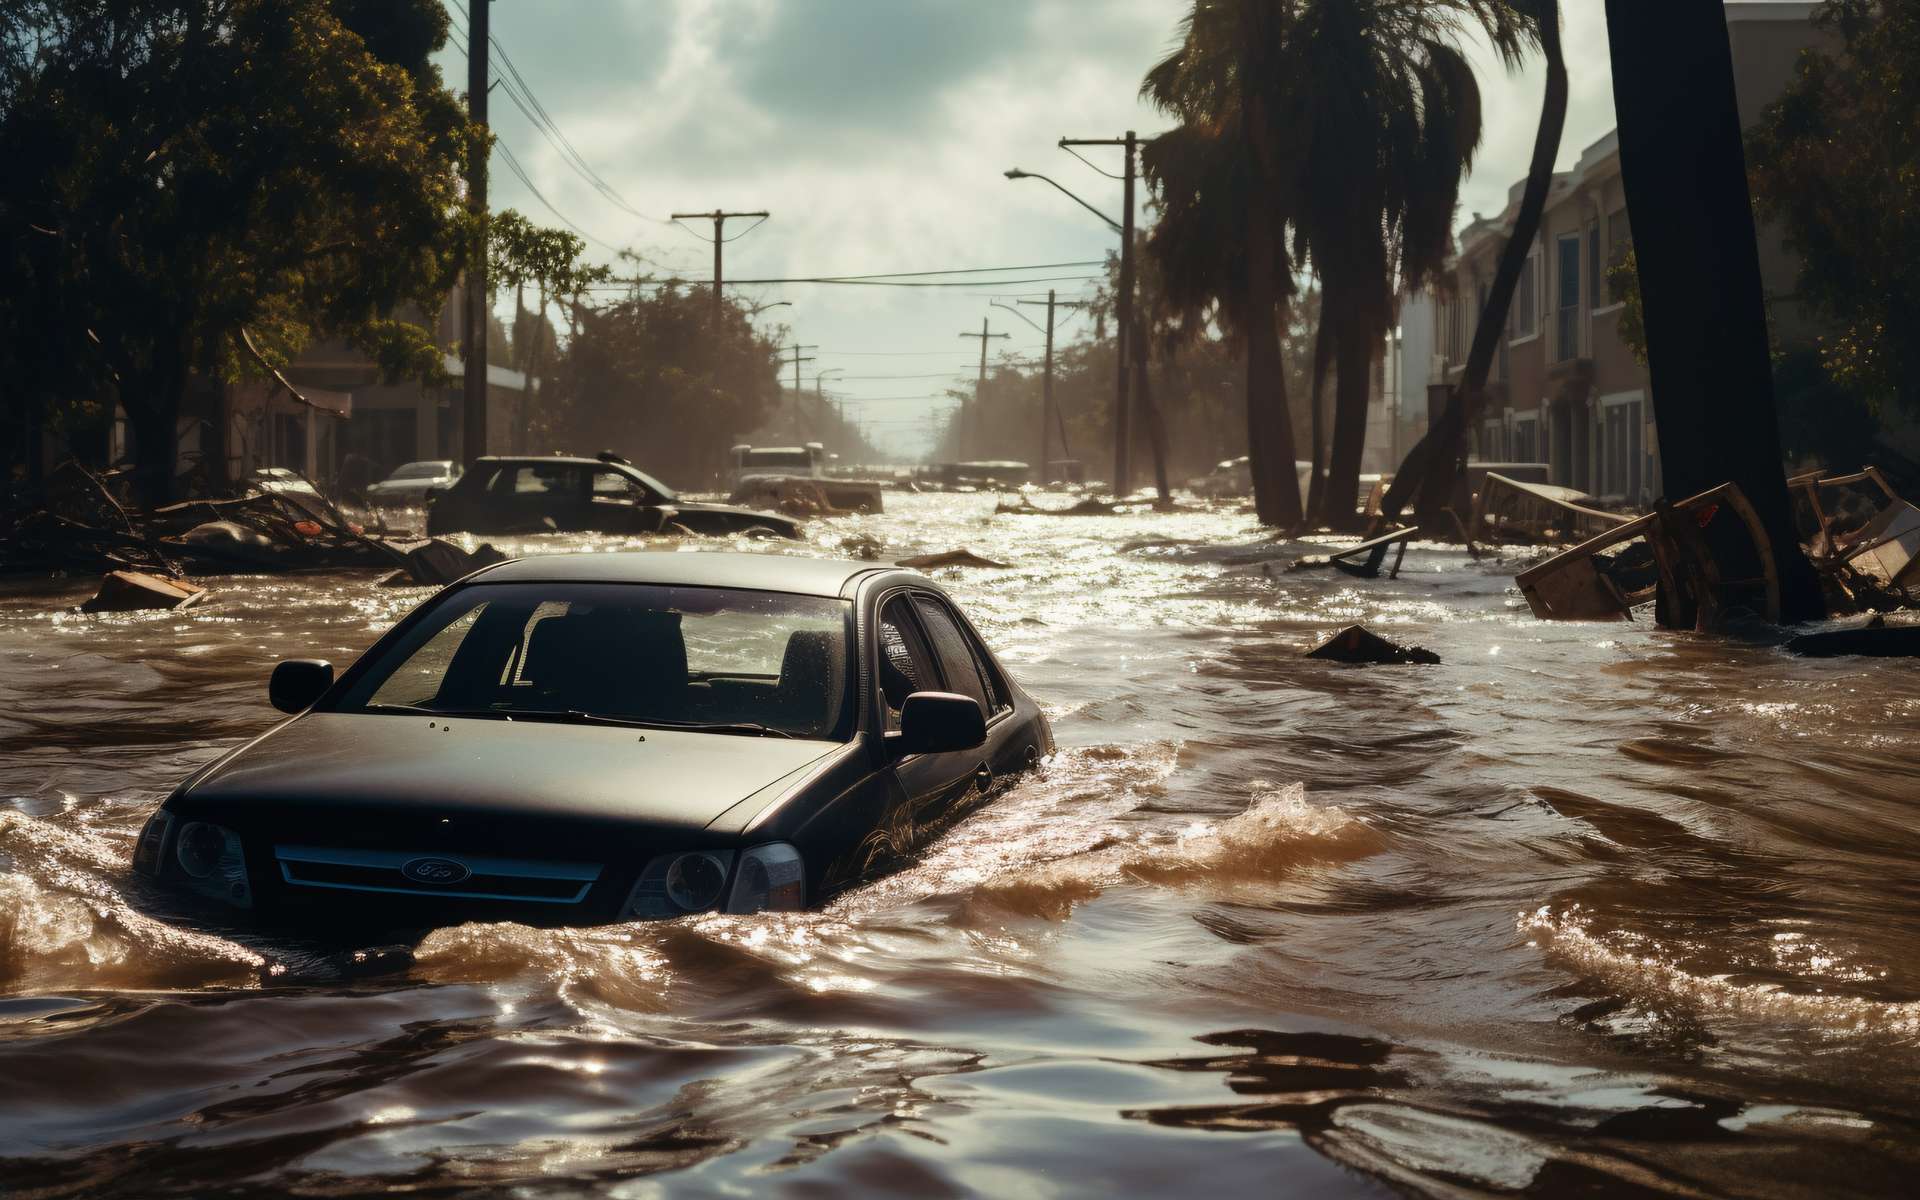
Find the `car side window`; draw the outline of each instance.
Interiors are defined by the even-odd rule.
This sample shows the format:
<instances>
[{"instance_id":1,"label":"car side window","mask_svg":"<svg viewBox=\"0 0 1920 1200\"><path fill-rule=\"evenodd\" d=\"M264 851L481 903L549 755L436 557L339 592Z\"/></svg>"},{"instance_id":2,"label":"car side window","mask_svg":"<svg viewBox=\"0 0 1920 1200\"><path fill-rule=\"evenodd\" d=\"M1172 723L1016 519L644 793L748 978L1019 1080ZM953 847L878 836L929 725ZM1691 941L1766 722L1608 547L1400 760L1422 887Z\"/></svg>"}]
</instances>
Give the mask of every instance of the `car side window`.
<instances>
[{"instance_id":1,"label":"car side window","mask_svg":"<svg viewBox=\"0 0 1920 1200\"><path fill-rule=\"evenodd\" d=\"M878 672L885 709L885 729L890 732L899 730L901 709L907 696L917 691L931 690L932 677L926 665L926 657L914 626L910 610L904 598L896 598L883 605L879 618L878 641Z\"/></svg>"},{"instance_id":2,"label":"car side window","mask_svg":"<svg viewBox=\"0 0 1920 1200\"><path fill-rule=\"evenodd\" d=\"M930 596L915 596L917 609L939 660L949 689L974 699L980 704L983 715L991 715L996 709L995 699L965 634L954 617L944 604Z\"/></svg>"},{"instance_id":3,"label":"car side window","mask_svg":"<svg viewBox=\"0 0 1920 1200\"><path fill-rule=\"evenodd\" d=\"M640 504L648 502L645 490L639 483L623 473L605 469L595 471L592 480L592 491L595 498L625 501Z\"/></svg>"}]
</instances>

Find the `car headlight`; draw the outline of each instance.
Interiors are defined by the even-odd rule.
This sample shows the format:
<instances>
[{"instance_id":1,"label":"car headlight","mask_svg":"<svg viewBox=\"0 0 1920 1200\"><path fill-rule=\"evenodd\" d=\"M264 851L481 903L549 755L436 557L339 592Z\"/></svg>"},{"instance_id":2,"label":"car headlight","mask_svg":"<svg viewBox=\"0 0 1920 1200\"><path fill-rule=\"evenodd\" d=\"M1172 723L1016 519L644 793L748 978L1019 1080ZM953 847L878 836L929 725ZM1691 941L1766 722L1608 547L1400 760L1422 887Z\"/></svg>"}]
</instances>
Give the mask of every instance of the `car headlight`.
<instances>
[{"instance_id":1,"label":"car headlight","mask_svg":"<svg viewBox=\"0 0 1920 1200\"><path fill-rule=\"evenodd\" d=\"M629 895L622 911L622 918L652 919L674 917L711 909L721 900L735 854L730 850L704 850L682 852L654 857L644 868Z\"/></svg>"},{"instance_id":2,"label":"car headlight","mask_svg":"<svg viewBox=\"0 0 1920 1200\"><path fill-rule=\"evenodd\" d=\"M241 840L236 833L220 825L201 821L190 821L181 825L174 844L174 858L189 888L199 894L242 908L252 908L252 897Z\"/></svg>"},{"instance_id":3,"label":"car headlight","mask_svg":"<svg viewBox=\"0 0 1920 1200\"><path fill-rule=\"evenodd\" d=\"M158 809L150 816L142 829L133 852L132 865L137 872L150 876L158 876L161 872L161 856L167 833L172 821L171 815L163 809Z\"/></svg>"},{"instance_id":4,"label":"car headlight","mask_svg":"<svg viewBox=\"0 0 1920 1200\"><path fill-rule=\"evenodd\" d=\"M738 914L770 910L790 911L802 908L805 903L805 861L796 847L785 843L769 843L743 852L726 908L726 912Z\"/></svg>"}]
</instances>

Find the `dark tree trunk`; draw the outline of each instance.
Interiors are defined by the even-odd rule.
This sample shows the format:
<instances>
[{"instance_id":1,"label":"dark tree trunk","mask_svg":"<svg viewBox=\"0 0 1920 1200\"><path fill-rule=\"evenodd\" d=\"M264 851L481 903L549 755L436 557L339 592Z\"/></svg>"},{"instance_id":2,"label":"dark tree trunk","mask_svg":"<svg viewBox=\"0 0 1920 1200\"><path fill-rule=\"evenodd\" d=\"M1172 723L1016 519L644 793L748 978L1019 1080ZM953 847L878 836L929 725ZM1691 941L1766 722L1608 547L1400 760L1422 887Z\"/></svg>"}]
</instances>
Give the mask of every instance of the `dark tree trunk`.
<instances>
[{"instance_id":1,"label":"dark tree trunk","mask_svg":"<svg viewBox=\"0 0 1920 1200\"><path fill-rule=\"evenodd\" d=\"M143 400L125 406L133 444L133 487L136 498L145 507L151 508L169 503L173 498L176 461L177 417L182 388L176 383L169 391L167 383L155 379L156 386Z\"/></svg>"},{"instance_id":2,"label":"dark tree trunk","mask_svg":"<svg viewBox=\"0 0 1920 1200\"><path fill-rule=\"evenodd\" d=\"M1332 447L1329 457L1327 487L1322 513L1325 523L1337 530L1357 529L1362 520L1358 513L1358 478L1366 431L1367 406L1374 342L1369 330L1354 322L1346 322L1335 332L1336 362L1336 381Z\"/></svg>"},{"instance_id":3,"label":"dark tree trunk","mask_svg":"<svg viewBox=\"0 0 1920 1200\"><path fill-rule=\"evenodd\" d=\"M1825 615L1820 587L1798 541L1786 487L1774 400L1766 315L1725 16L1720 0L1675 0L1655 6L1640 0L1607 0L1623 183L1632 220L1665 493L1677 499L1730 480L1741 488L1765 527L1780 580L1782 619L1792 623Z\"/></svg>"},{"instance_id":4,"label":"dark tree trunk","mask_svg":"<svg viewBox=\"0 0 1920 1200\"><path fill-rule=\"evenodd\" d=\"M1314 342L1310 401L1311 440L1311 470L1305 507L1306 520L1310 525L1322 521L1323 510L1326 458L1323 407L1324 384L1333 354L1332 331L1327 319L1324 293Z\"/></svg>"},{"instance_id":5,"label":"dark tree trunk","mask_svg":"<svg viewBox=\"0 0 1920 1200\"><path fill-rule=\"evenodd\" d=\"M1486 382L1500 339L1504 336L1509 309L1531 245L1537 237L1559 149L1568 103L1568 81L1559 25L1559 5L1551 2L1539 28L1547 72L1545 95L1526 185L1512 235L1504 248L1473 338L1462 378L1451 393L1441 417L1408 452L1383 500L1381 522L1394 521L1418 491L1420 513L1429 520L1450 504L1464 460L1467 433L1478 416ZM1371 560L1376 567L1385 550L1377 551Z\"/></svg>"},{"instance_id":6,"label":"dark tree trunk","mask_svg":"<svg viewBox=\"0 0 1920 1200\"><path fill-rule=\"evenodd\" d=\"M1295 468L1295 448L1287 397L1279 329L1282 314L1278 280L1270 265L1278 260L1279 243L1272 212L1257 196L1247 202L1248 283L1246 402L1250 472L1253 481L1257 516L1262 524L1290 529L1301 523L1301 499Z\"/></svg>"}]
</instances>

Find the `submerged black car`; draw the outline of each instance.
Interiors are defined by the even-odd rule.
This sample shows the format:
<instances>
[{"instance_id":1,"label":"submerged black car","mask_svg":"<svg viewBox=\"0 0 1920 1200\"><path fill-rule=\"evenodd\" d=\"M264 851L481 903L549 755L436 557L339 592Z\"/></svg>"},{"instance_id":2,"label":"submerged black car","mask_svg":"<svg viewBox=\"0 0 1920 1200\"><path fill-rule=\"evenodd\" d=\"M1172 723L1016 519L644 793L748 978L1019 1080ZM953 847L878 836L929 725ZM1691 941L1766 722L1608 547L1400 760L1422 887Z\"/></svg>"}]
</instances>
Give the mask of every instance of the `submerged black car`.
<instances>
[{"instance_id":1,"label":"submerged black car","mask_svg":"<svg viewBox=\"0 0 1920 1200\"><path fill-rule=\"evenodd\" d=\"M440 592L396 625L338 678L323 661L282 661L270 681L272 703L296 716L195 773L170 796L142 830L133 861L139 872L241 910L401 928L469 918L582 923L806 907L893 864L1007 778L1035 764L1053 748L1048 722L941 589L923 576L893 567L768 555L658 552L534 557L486 568Z\"/></svg>"},{"instance_id":2,"label":"submerged black car","mask_svg":"<svg viewBox=\"0 0 1920 1200\"><path fill-rule=\"evenodd\" d=\"M435 535L457 532L490 534L560 532L651 533L681 529L697 534L724 535L759 529L782 537L799 538L799 524L786 516L734 506L685 501L665 484L621 460L562 457L487 457L478 458L460 479L432 502L427 514L427 532Z\"/></svg>"}]
</instances>

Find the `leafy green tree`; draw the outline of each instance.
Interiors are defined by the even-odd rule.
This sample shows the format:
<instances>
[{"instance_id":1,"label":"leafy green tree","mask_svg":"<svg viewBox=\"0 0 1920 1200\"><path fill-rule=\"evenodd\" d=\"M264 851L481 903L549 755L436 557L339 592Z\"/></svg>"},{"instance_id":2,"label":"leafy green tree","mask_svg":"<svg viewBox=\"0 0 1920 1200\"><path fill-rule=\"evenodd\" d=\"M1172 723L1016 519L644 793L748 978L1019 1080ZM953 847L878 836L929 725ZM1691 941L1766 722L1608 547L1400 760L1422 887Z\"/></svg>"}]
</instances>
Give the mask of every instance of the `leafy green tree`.
<instances>
[{"instance_id":1,"label":"leafy green tree","mask_svg":"<svg viewBox=\"0 0 1920 1200\"><path fill-rule=\"evenodd\" d=\"M1799 257L1798 298L1837 327L1820 345L1823 362L1836 383L1858 394L1872 408L1894 407L1920 413L1920 6L1871 0L1827 0L1812 18L1816 27L1838 36L1838 49L1804 51L1791 84L1748 136L1749 170L1760 215L1781 222L1789 246Z\"/></svg>"},{"instance_id":2,"label":"leafy green tree","mask_svg":"<svg viewBox=\"0 0 1920 1200\"><path fill-rule=\"evenodd\" d=\"M612 278L610 267L584 262L585 241L570 231L536 226L516 210L508 209L488 217L489 283L515 290L515 319L512 337L513 362L528 378L530 389L522 394L513 429L514 450L525 453L536 419L537 388L541 369L550 363L556 348L555 332L546 314L555 298L578 296L588 288ZM530 284L536 292L536 305L530 312L525 305L525 291Z\"/></svg>"},{"instance_id":3,"label":"leafy green tree","mask_svg":"<svg viewBox=\"0 0 1920 1200\"><path fill-rule=\"evenodd\" d=\"M553 390L547 400L560 448L587 452L611 448L676 485L696 485L723 468L735 436L763 425L779 404L779 343L755 330L746 309L728 299L716 315L710 294L671 283L658 285L642 281L622 300L597 309L575 304L575 332L548 382Z\"/></svg>"},{"instance_id":4,"label":"leafy green tree","mask_svg":"<svg viewBox=\"0 0 1920 1200\"><path fill-rule=\"evenodd\" d=\"M427 330L391 315L406 308L437 313L459 266L465 237L459 181L469 126L429 55L446 40L447 17L436 0L0 0L0 258L13 282L0 302L0 373L28 380L34 402L47 411L77 399L119 402L134 434L137 487L149 503L169 496L182 403L194 374L230 379L258 370L238 343L246 330L270 361L286 361L317 336L341 336L369 353L391 374L435 375L441 367Z\"/></svg>"}]
</instances>

